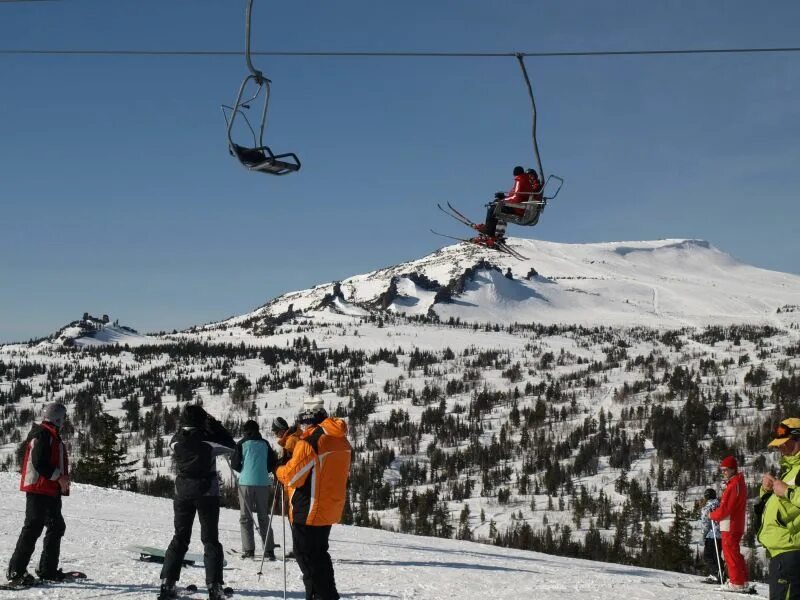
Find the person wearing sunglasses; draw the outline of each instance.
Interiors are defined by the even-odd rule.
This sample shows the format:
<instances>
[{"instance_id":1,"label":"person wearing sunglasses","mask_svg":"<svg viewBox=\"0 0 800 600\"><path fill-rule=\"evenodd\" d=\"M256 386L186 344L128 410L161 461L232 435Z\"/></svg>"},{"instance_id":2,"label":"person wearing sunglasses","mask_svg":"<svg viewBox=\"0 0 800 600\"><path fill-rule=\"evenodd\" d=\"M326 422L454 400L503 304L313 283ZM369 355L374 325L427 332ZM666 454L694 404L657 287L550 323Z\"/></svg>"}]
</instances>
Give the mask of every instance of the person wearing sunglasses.
<instances>
[{"instance_id":1,"label":"person wearing sunglasses","mask_svg":"<svg viewBox=\"0 0 800 600\"><path fill-rule=\"evenodd\" d=\"M747 502L747 488L743 473L739 472L737 459L733 456L727 456L720 462L720 470L726 482L719 507L710 513L710 519L719 522L719 528L721 532L723 556L728 570L729 581L723 585L723 590L737 592L747 592L752 589L748 582L749 577L746 562L740 551L740 542L745 530L745 522Z\"/></svg>"},{"instance_id":2,"label":"person wearing sunglasses","mask_svg":"<svg viewBox=\"0 0 800 600\"><path fill-rule=\"evenodd\" d=\"M758 540L766 549L770 558L769 571L770 600L800 600L800 493L796 490L800 482L800 418L789 418L782 421L775 429L769 447L776 449L780 452L780 471L777 477L767 472L763 475L760 493L761 499L756 508L756 518L760 520L757 536Z\"/></svg>"}]
</instances>

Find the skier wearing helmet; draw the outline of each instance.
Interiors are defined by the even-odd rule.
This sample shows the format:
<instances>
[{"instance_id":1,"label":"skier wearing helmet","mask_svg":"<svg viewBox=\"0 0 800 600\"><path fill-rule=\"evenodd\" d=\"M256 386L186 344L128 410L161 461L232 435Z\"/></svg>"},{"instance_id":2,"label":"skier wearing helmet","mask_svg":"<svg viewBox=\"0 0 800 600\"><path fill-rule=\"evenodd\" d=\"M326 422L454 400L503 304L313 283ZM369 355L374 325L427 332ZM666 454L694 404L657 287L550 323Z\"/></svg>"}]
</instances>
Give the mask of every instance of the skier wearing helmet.
<instances>
[{"instance_id":1,"label":"skier wearing helmet","mask_svg":"<svg viewBox=\"0 0 800 600\"><path fill-rule=\"evenodd\" d=\"M275 475L286 488L289 496L289 512L295 556L303 575L306 599L336 600L340 598L336 588L333 566L328 550L328 541L332 525L340 521L344 508L351 458L351 447L346 437L347 425L342 419L329 417L321 400L310 398L304 402L303 408L298 417L298 422L305 428L287 464L278 468Z\"/></svg>"},{"instance_id":2,"label":"skier wearing helmet","mask_svg":"<svg viewBox=\"0 0 800 600\"><path fill-rule=\"evenodd\" d=\"M59 570L60 546L66 527L62 514L62 496L69 495L70 482L67 450L59 434L66 421L67 413L66 407L60 403L50 403L44 409L42 422L33 426L25 442L25 449L22 462L20 490L26 493L26 503L25 520L7 571L7 577L11 586L28 587L36 580L26 570L42 530L47 529L36 574L40 579L61 581L70 575Z\"/></svg>"}]
</instances>

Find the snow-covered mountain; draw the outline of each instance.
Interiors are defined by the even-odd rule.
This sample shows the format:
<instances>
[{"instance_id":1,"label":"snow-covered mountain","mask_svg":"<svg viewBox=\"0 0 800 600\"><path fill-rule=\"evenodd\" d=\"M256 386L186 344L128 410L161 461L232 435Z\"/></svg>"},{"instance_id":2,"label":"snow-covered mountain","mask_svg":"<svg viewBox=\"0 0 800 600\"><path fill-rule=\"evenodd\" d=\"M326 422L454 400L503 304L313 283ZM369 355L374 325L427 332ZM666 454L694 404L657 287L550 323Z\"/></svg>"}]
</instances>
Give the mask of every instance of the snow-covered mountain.
<instances>
[{"instance_id":1,"label":"snow-covered mountain","mask_svg":"<svg viewBox=\"0 0 800 600\"><path fill-rule=\"evenodd\" d=\"M168 494L171 472L166 446L185 402L199 402L236 431L246 419L256 418L265 432L276 415L291 421L309 393L320 397L329 410L349 419L355 448L352 480L353 523L428 535L491 541L496 544L631 562L641 553L646 527L668 531L678 519L677 505L689 508L708 486L718 487L714 474L722 452L737 452L752 484L773 461L765 446L770 424L799 411L796 374L800 368L800 277L746 266L705 242L689 240L569 245L515 239L510 243L530 259L522 261L466 243L447 247L418 260L285 295L246 315L176 333L148 337L86 314L46 342L0 347L0 470L17 470L17 445L48 399L67 403L73 428L69 435L77 461L91 450L105 414L119 421L121 445L136 464L139 490ZM341 528L343 571L366 564L389 576L379 594L410 598L483 597L497 570L515 577L511 550L465 550L455 541L432 542L411 560L392 553L405 545L387 533ZM462 570L492 573L474 595L458 595L459 576L423 557L446 551L492 559ZM647 590L641 597L698 597L692 586L664 591L660 580L651 587L628 567L614 567L618 575L598 599L623 587ZM527 555L522 561L544 579L532 589L565 591L560 578L576 579L563 569L578 562ZM153 577L136 572L120 590L136 595ZM364 563L358 552L373 552L372 543L388 548L385 563ZM399 588L394 576L403 567L419 584ZM625 556L597 545L619 539ZM360 593L375 592L371 581L347 589ZM566 541L563 551L546 542L547 538ZM592 542L592 552L567 547ZM641 565L664 566L650 555ZM505 597L520 598L512 582ZM90 354L76 348L100 343ZM748 554L764 555L751 541Z\"/></svg>"},{"instance_id":2,"label":"snow-covered mountain","mask_svg":"<svg viewBox=\"0 0 800 600\"><path fill-rule=\"evenodd\" d=\"M510 245L528 258L522 261L493 250L465 243L445 247L423 258L280 296L251 313L206 328L243 325L254 328L266 320L322 310L355 316L383 310L411 316L417 315L484 323L518 323L644 326L667 328L750 322L782 326L800 319L800 276L771 271L744 264L703 240L670 240L584 244L567 244L511 238Z\"/></svg>"},{"instance_id":3,"label":"snow-covered mountain","mask_svg":"<svg viewBox=\"0 0 800 600\"><path fill-rule=\"evenodd\" d=\"M141 334L130 326L120 325L118 321L110 322L106 314L101 319L85 313L83 318L72 322L62 328L49 338L40 343L46 346L53 345L79 348L112 345L129 346L133 347L156 342L154 338Z\"/></svg>"},{"instance_id":4,"label":"snow-covered mountain","mask_svg":"<svg viewBox=\"0 0 800 600\"><path fill-rule=\"evenodd\" d=\"M623 593L629 600L712 600L721 596L690 576L636 567L587 561L460 541L397 534L368 528L337 526L332 529L331 550L339 592L348 600L445 600L517 600L530 598L559 600L572 594L594 600L613 600ZM63 508L67 528L62 547L62 566L87 572L89 578L85 582L34 588L23 592L0 591L0 599L58 598L65 600L108 597L123 597L130 600L154 598L158 591L160 564L141 562L123 547L131 544L166 547L172 535L172 501L84 485L74 485L71 496L64 499ZM257 580L258 562L244 561L228 553L224 579L236 592L235 598L284 598L282 562L264 563L264 578ZM18 476L0 472L0 497L5 508L0 515L0 555L9 557L24 518L25 496L18 491ZM220 521L220 538L225 550L240 549L239 511L222 509ZM300 598L304 587L295 561L287 561L287 598ZM204 598L204 568L187 566L182 573L181 585L196 584L201 591L192 597ZM203 553L197 523L189 552ZM274 527L277 542L283 545L281 521L277 518Z\"/></svg>"}]
</instances>

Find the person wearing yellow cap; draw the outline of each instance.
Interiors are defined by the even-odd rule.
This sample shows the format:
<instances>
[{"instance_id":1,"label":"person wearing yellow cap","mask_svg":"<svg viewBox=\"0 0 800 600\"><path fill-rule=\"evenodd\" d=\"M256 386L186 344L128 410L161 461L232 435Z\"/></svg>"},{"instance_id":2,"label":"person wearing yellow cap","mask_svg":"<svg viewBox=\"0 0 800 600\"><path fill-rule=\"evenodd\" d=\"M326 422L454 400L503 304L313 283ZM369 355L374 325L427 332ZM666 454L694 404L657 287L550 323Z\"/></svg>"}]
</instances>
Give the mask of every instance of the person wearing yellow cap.
<instances>
[{"instance_id":1,"label":"person wearing yellow cap","mask_svg":"<svg viewBox=\"0 0 800 600\"><path fill-rule=\"evenodd\" d=\"M761 499L755 510L758 523L758 540L766 549L770 559L769 572L770 600L800 600L800 493L796 490L800 482L800 418L789 418L782 421L775 429L769 446L778 449L781 455L779 476L775 477L768 472L763 475L760 493Z\"/></svg>"}]
</instances>

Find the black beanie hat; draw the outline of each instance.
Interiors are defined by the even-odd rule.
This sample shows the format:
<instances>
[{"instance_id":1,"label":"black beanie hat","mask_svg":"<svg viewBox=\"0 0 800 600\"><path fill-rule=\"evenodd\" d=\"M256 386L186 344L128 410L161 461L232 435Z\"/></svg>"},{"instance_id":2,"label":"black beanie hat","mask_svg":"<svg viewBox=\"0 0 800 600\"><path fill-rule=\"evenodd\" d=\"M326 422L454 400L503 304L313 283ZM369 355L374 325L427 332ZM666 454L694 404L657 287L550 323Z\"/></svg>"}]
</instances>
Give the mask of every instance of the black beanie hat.
<instances>
[{"instance_id":1,"label":"black beanie hat","mask_svg":"<svg viewBox=\"0 0 800 600\"><path fill-rule=\"evenodd\" d=\"M193 404L189 404L184 407L181 419L181 425L189 427L196 427L201 428L205 426L208 415L201 405Z\"/></svg>"},{"instance_id":2,"label":"black beanie hat","mask_svg":"<svg viewBox=\"0 0 800 600\"><path fill-rule=\"evenodd\" d=\"M289 426L287 422L284 418L280 417L276 417L273 421L271 427L272 431L275 433L288 430Z\"/></svg>"},{"instance_id":3,"label":"black beanie hat","mask_svg":"<svg viewBox=\"0 0 800 600\"><path fill-rule=\"evenodd\" d=\"M708 500L714 499L718 498L716 492L713 488L709 488L705 490L704 494L704 498Z\"/></svg>"},{"instance_id":4,"label":"black beanie hat","mask_svg":"<svg viewBox=\"0 0 800 600\"><path fill-rule=\"evenodd\" d=\"M251 419L247 421L243 424L242 428L245 433L249 433L253 434L259 432L259 426L256 421Z\"/></svg>"}]
</instances>

